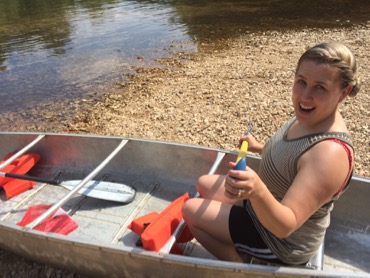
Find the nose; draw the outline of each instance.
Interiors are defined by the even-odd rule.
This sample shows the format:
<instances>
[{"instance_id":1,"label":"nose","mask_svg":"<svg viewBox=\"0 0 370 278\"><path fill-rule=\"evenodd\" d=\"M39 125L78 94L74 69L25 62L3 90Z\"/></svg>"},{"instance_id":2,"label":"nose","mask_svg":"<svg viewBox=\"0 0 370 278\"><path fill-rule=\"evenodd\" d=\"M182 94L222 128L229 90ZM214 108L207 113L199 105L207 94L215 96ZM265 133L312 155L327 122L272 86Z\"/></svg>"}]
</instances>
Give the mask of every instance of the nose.
<instances>
[{"instance_id":1,"label":"nose","mask_svg":"<svg viewBox=\"0 0 370 278\"><path fill-rule=\"evenodd\" d=\"M313 90L309 87L308 86L306 87L301 89L299 93L300 94L300 98L303 100L310 100L312 98L313 94Z\"/></svg>"}]
</instances>

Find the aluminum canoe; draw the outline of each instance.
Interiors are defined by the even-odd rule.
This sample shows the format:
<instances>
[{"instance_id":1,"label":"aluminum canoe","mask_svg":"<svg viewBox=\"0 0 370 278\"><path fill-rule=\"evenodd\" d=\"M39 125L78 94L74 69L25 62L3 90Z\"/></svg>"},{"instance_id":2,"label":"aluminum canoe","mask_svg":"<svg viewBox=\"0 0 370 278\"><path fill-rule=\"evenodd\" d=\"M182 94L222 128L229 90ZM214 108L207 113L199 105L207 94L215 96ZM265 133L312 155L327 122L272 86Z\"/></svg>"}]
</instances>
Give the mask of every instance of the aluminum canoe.
<instances>
[{"instance_id":1,"label":"aluminum canoe","mask_svg":"<svg viewBox=\"0 0 370 278\"><path fill-rule=\"evenodd\" d=\"M38 183L31 189L7 201L3 191L0 195L0 247L32 260L92 276L107 277L342 277L361 277L370 276L370 182L369 178L356 176L352 177L351 186L335 205L325 242L322 270L307 266L290 266L268 265L256 261L248 264L226 262L215 259L195 240L183 245L184 255L178 255L147 251L135 245L139 237L126 228L132 220L150 212L160 212L175 199L188 191L190 196L195 196L195 184L198 177L209 172L219 153L224 154L221 162L216 168L215 173L225 173L229 170L228 162L236 159L238 152L168 142L116 137L44 133L13 133L1 132L0 137L0 157L21 151L41 154L41 159L29 173L35 176L49 179L57 176L67 180L83 180L125 140L125 143L105 165L94 174L94 178L106 181L131 185L136 191L135 199L129 203L122 203L88 197L74 193L62 187ZM16 225L30 206L45 203L62 207L78 224L78 228L66 236L50 233L40 232L33 229ZM247 155L247 165L257 171L261 159L257 156Z\"/></svg>"}]
</instances>

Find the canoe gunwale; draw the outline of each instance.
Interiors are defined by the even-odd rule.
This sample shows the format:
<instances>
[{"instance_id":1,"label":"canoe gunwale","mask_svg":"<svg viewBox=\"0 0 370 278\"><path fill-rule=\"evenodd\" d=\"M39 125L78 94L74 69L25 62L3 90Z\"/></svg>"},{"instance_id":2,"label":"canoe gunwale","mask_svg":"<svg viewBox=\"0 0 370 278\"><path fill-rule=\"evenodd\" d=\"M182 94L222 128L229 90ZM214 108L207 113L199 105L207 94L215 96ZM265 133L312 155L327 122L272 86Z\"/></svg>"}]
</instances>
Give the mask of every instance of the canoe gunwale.
<instances>
[{"instance_id":1,"label":"canoe gunwale","mask_svg":"<svg viewBox=\"0 0 370 278\"><path fill-rule=\"evenodd\" d=\"M149 251L134 247L134 248L123 246L119 247L115 245L98 243L94 244L85 240L67 237L51 233L45 233L34 230L26 230L23 228L12 224L4 223L0 226L0 231L8 230L9 233L24 238L29 241L36 240L46 241L51 248L57 250L54 245L70 249L71 252L76 249L87 250L94 257L104 257L104 254L115 254L117 260L125 261L127 258L147 261L147 263L158 265L159 268L168 268L169 267L184 271L189 271L189 267L197 273L213 273L214 276L221 271L226 275L238 274L259 275L266 275L271 274L275 277L283 276L332 277L343 277L344 272L324 271L300 267L273 266L239 263L229 262L203 258L197 258L171 254L161 254L157 252ZM121 273L129 269L118 269L120 271L108 274L114 277L119 277ZM48 259L44 260L40 259L41 262L61 267L57 262L50 262ZM19 255L24 255L22 248L17 252L12 248L8 250ZM364 274L346 273L350 277L363 277ZM99 274L99 269L92 269L90 274ZM71 270L79 271L78 267L74 268L72 265ZM173 277L166 275L162 277ZM101 275L108 275L102 272ZM32 257L27 257L32 260Z\"/></svg>"}]
</instances>

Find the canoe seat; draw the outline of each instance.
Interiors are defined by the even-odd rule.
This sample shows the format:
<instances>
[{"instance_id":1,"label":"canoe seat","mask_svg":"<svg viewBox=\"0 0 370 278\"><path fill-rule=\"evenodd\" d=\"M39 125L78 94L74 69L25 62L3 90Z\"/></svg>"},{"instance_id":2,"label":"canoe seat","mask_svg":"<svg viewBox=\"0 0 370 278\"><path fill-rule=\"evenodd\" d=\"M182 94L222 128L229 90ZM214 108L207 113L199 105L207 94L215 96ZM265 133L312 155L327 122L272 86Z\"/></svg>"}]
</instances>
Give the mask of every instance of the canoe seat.
<instances>
[{"instance_id":1,"label":"canoe seat","mask_svg":"<svg viewBox=\"0 0 370 278\"><path fill-rule=\"evenodd\" d=\"M302 267L317 270L323 270L324 258L324 241L320 246L317 253L311 258L309 262L301 266L296 266L298 267ZM277 266L281 266L280 264L267 262L253 257L249 257L249 259L246 255L244 258L244 262L248 262L252 264L265 265Z\"/></svg>"},{"instance_id":2,"label":"canoe seat","mask_svg":"<svg viewBox=\"0 0 370 278\"><path fill-rule=\"evenodd\" d=\"M306 265L307 268L309 268L317 270L323 270L324 258L324 241L320 246L317 253L311 259Z\"/></svg>"}]
</instances>

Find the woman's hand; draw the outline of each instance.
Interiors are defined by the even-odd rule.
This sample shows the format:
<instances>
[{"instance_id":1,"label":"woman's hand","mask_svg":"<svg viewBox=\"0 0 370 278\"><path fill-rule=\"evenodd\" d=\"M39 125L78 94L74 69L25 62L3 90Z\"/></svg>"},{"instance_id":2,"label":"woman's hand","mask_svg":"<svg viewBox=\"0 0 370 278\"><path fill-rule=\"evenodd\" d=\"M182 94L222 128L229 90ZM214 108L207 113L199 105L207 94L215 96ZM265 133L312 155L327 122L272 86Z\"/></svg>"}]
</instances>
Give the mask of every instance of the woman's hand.
<instances>
[{"instance_id":1,"label":"woman's hand","mask_svg":"<svg viewBox=\"0 0 370 278\"><path fill-rule=\"evenodd\" d=\"M239 144L238 146L240 149L240 145L241 147L243 141L247 141L248 143L248 150L251 152L261 154L263 149L264 145L258 142L253 135L249 133L248 135L242 135L239 140Z\"/></svg>"},{"instance_id":2,"label":"woman's hand","mask_svg":"<svg viewBox=\"0 0 370 278\"><path fill-rule=\"evenodd\" d=\"M229 170L229 172L225 179L225 192L230 198L243 200L244 199L248 199L252 198L261 191L261 189L264 185L255 171L247 167L246 171L234 170ZM230 161L229 165L233 168L235 167L236 163Z\"/></svg>"}]
</instances>

